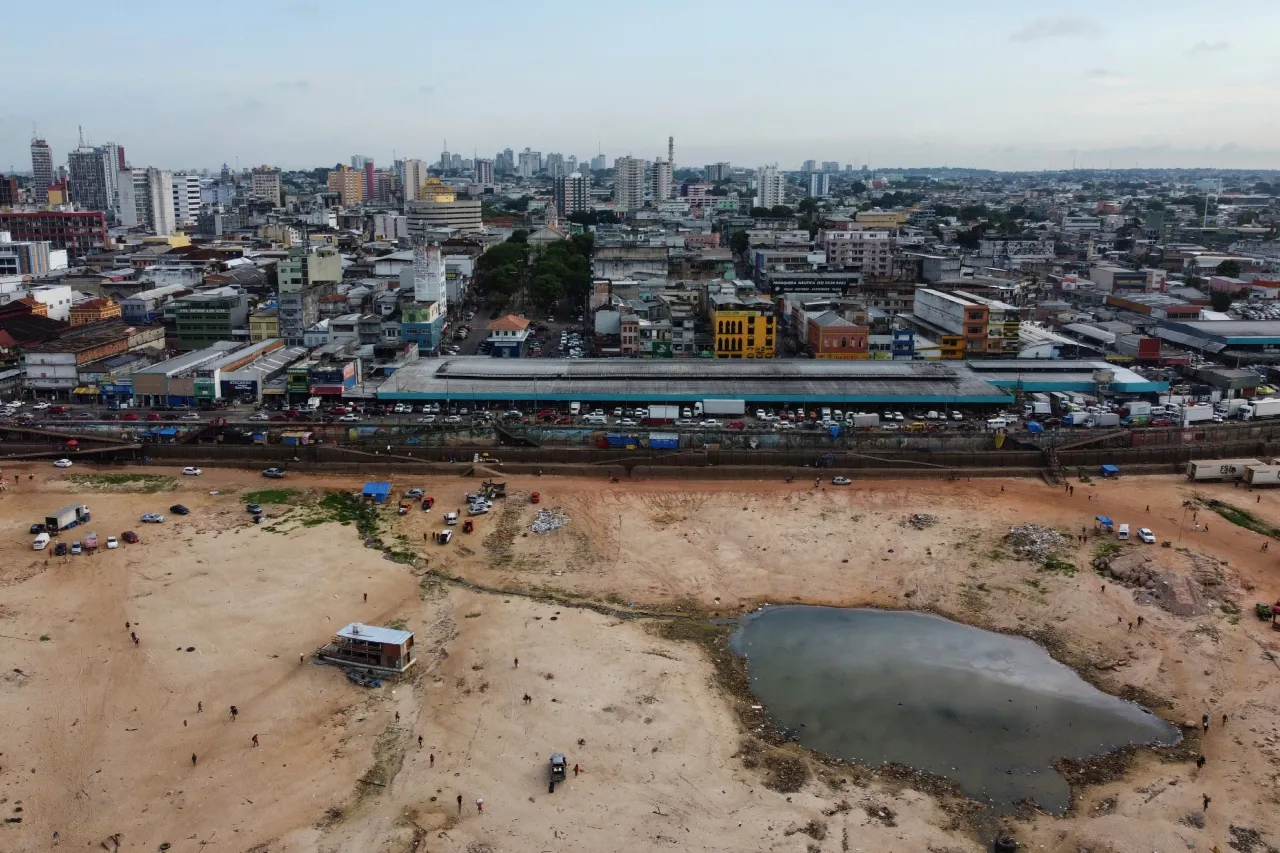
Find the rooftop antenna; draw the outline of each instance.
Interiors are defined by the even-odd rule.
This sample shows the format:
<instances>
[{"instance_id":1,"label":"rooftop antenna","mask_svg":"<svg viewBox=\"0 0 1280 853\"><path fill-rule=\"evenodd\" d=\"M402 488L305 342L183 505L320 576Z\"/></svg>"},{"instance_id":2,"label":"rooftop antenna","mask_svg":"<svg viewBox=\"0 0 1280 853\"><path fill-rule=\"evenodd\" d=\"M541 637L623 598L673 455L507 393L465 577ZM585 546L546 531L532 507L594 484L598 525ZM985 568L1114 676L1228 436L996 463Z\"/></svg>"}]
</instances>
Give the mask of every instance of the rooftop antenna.
<instances>
[{"instance_id":1,"label":"rooftop antenna","mask_svg":"<svg viewBox=\"0 0 1280 853\"><path fill-rule=\"evenodd\" d=\"M79 141L79 147L84 147L84 140L83 129L81 125L78 125Z\"/></svg>"}]
</instances>

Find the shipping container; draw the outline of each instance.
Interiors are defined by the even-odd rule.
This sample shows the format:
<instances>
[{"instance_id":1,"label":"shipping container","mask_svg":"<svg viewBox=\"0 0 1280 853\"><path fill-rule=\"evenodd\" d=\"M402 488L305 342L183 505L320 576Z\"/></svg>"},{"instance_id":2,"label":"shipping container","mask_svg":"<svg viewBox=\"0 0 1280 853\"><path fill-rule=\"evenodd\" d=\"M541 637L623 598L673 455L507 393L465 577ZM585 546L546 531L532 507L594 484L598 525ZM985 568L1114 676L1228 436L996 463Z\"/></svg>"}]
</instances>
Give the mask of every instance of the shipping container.
<instances>
[{"instance_id":1,"label":"shipping container","mask_svg":"<svg viewBox=\"0 0 1280 853\"><path fill-rule=\"evenodd\" d=\"M1263 464L1259 459L1215 459L1194 461L1188 463L1187 474L1188 479L1196 481L1211 480L1239 480L1243 478L1245 469L1250 466L1259 466Z\"/></svg>"},{"instance_id":2,"label":"shipping container","mask_svg":"<svg viewBox=\"0 0 1280 853\"><path fill-rule=\"evenodd\" d=\"M740 399L703 399L701 406L701 414L712 415L744 415L746 410L745 401Z\"/></svg>"},{"instance_id":3,"label":"shipping container","mask_svg":"<svg viewBox=\"0 0 1280 853\"><path fill-rule=\"evenodd\" d=\"M679 435L675 433L649 433L649 446L652 449L669 450L675 450L679 449Z\"/></svg>"},{"instance_id":4,"label":"shipping container","mask_svg":"<svg viewBox=\"0 0 1280 853\"><path fill-rule=\"evenodd\" d=\"M607 434L605 438L607 446L612 447L632 449L638 446L639 442L638 438L630 435L616 434Z\"/></svg>"},{"instance_id":5,"label":"shipping container","mask_svg":"<svg viewBox=\"0 0 1280 853\"><path fill-rule=\"evenodd\" d=\"M1263 485L1275 485L1280 484L1280 466L1270 465L1246 465L1244 478L1245 482L1252 486Z\"/></svg>"}]
</instances>

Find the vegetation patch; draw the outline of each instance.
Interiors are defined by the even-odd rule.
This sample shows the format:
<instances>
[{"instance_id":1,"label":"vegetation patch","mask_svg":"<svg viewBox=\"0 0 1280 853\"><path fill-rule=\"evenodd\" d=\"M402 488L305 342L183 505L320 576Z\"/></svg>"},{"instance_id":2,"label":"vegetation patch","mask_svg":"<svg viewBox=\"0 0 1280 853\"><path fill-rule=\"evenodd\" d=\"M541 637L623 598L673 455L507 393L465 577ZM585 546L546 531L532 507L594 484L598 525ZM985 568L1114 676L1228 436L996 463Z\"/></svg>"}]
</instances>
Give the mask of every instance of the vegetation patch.
<instances>
[{"instance_id":1,"label":"vegetation patch","mask_svg":"<svg viewBox=\"0 0 1280 853\"><path fill-rule=\"evenodd\" d=\"M281 489L269 489L247 492L242 495L244 503L266 505L271 504L275 505L295 503L302 493L295 489L283 488Z\"/></svg>"},{"instance_id":2,"label":"vegetation patch","mask_svg":"<svg viewBox=\"0 0 1280 853\"><path fill-rule=\"evenodd\" d=\"M1046 556L1041 566L1042 571L1062 574L1068 576L1073 576L1078 572L1078 568L1074 563L1051 554Z\"/></svg>"},{"instance_id":3,"label":"vegetation patch","mask_svg":"<svg viewBox=\"0 0 1280 853\"><path fill-rule=\"evenodd\" d=\"M1259 518L1249 511L1216 499L1207 499L1203 497L1199 499L1201 504L1212 510L1227 520L1236 525L1268 537L1280 539L1280 528L1272 526Z\"/></svg>"},{"instance_id":4,"label":"vegetation patch","mask_svg":"<svg viewBox=\"0 0 1280 853\"><path fill-rule=\"evenodd\" d=\"M176 478L170 476L141 473L106 473L102 474L82 474L72 475L69 479L78 486L109 492L155 493L174 490L178 484Z\"/></svg>"},{"instance_id":5,"label":"vegetation patch","mask_svg":"<svg viewBox=\"0 0 1280 853\"><path fill-rule=\"evenodd\" d=\"M1106 560L1117 554L1122 550L1122 546L1116 541L1110 540L1103 540L1098 543L1094 551L1094 560Z\"/></svg>"}]
</instances>

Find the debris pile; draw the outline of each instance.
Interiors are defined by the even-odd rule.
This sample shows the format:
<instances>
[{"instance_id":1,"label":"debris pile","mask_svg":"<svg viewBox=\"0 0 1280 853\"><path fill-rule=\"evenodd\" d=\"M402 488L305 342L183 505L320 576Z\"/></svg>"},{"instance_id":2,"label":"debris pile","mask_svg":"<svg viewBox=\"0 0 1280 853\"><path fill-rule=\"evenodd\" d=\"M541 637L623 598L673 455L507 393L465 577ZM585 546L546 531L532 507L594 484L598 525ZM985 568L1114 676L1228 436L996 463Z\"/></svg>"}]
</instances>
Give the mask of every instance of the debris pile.
<instances>
[{"instance_id":1,"label":"debris pile","mask_svg":"<svg viewBox=\"0 0 1280 853\"><path fill-rule=\"evenodd\" d=\"M568 518L563 511L556 507L540 509L530 527L531 533L542 534L552 532L561 528L568 522Z\"/></svg>"},{"instance_id":2,"label":"debris pile","mask_svg":"<svg viewBox=\"0 0 1280 853\"><path fill-rule=\"evenodd\" d=\"M1216 594L1225 594L1224 578L1220 569L1215 565L1195 560L1192 575L1188 576L1162 564L1153 557L1139 551L1129 551L1113 555L1096 557L1092 564L1094 568L1126 586L1137 588L1133 600L1138 604L1155 605L1175 615L1187 617L1202 615L1210 611L1205 594L1207 589Z\"/></svg>"},{"instance_id":3,"label":"debris pile","mask_svg":"<svg viewBox=\"0 0 1280 853\"><path fill-rule=\"evenodd\" d=\"M1068 542L1067 537L1055 530L1033 523L1011 526L1005 541L1019 558L1040 562L1053 551L1065 546Z\"/></svg>"},{"instance_id":4,"label":"debris pile","mask_svg":"<svg viewBox=\"0 0 1280 853\"><path fill-rule=\"evenodd\" d=\"M907 518L903 523L904 526L909 526L918 530L924 530L934 525L937 521L937 517L930 514L916 513Z\"/></svg>"}]
</instances>

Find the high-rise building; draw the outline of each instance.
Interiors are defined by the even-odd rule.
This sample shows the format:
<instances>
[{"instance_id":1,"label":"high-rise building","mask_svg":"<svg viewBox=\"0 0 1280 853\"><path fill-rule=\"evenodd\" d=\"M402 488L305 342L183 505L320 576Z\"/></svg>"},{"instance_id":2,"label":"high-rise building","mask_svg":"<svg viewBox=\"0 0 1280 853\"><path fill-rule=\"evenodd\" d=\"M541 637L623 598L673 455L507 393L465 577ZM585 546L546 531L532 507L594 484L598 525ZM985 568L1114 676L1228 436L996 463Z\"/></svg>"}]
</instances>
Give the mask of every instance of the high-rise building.
<instances>
[{"instance_id":1,"label":"high-rise building","mask_svg":"<svg viewBox=\"0 0 1280 853\"><path fill-rule=\"evenodd\" d=\"M112 207L113 212L119 210L119 188L117 182L118 171L125 168L124 147L110 141L100 146L106 159L105 171L107 178L108 194Z\"/></svg>"},{"instance_id":2,"label":"high-rise building","mask_svg":"<svg viewBox=\"0 0 1280 853\"><path fill-rule=\"evenodd\" d=\"M463 157L459 154L455 153L451 155L450 162L450 169L454 171L458 171L463 169Z\"/></svg>"},{"instance_id":3,"label":"high-rise building","mask_svg":"<svg viewBox=\"0 0 1280 853\"><path fill-rule=\"evenodd\" d=\"M69 153L70 188L72 199L81 210L102 211L114 214L116 204L111 188L115 183L115 176L118 171L118 165L112 162L108 151L101 147L83 146Z\"/></svg>"},{"instance_id":4,"label":"high-rise building","mask_svg":"<svg viewBox=\"0 0 1280 853\"><path fill-rule=\"evenodd\" d=\"M170 171L151 168L134 168L131 172L139 226L144 228L159 236L169 236L175 232L175 219L173 177Z\"/></svg>"},{"instance_id":5,"label":"high-rise building","mask_svg":"<svg viewBox=\"0 0 1280 853\"><path fill-rule=\"evenodd\" d=\"M826 173L840 173L840 163L837 161L823 161L822 166L822 171Z\"/></svg>"},{"instance_id":6,"label":"high-rise building","mask_svg":"<svg viewBox=\"0 0 1280 853\"><path fill-rule=\"evenodd\" d=\"M44 205L48 203L48 190L54 179L52 151L47 142L38 138L32 140L30 148L31 152L33 178L31 186L33 202L38 205Z\"/></svg>"},{"instance_id":7,"label":"high-rise building","mask_svg":"<svg viewBox=\"0 0 1280 853\"><path fill-rule=\"evenodd\" d=\"M364 198L369 199L375 198L376 194L375 166L373 158L367 158L364 165Z\"/></svg>"},{"instance_id":8,"label":"high-rise building","mask_svg":"<svg viewBox=\"0 0 1280 853\"><path fill-rule=\"evenodd\" d=\"M193 225L197 222L201 205L201 187L199 175L191 174L176 174L172 176L174 221L178 227L185 227Z\"/></svg>"},{"instance_id":9,"label":"high-rise building","mask_svg":"<svg viewBox=\"0 0 1280 853\"><path fill-rule=\"evenodd\" d=\"M726 162L720 162L706 166L705 169L708 181L717 182L730 179L732 175L732 171L730 163Z\"/></svg>"},{"instance_id":10,"label":"high-rise building","mask_svg":"<svg viewBox=\"0 0 1280 853\"><path fill-rule=\"evenodd\" d=\"M363 171L366 161L372 159L362 155L353 155L351 158L351 169Z\"/></svg>"},{"instance_id":11,"label":"high-rise building","mask_svg":"<svg viewBox=\"0 0 1280 853\"><path fill-rule=\"evenodd\" d=\"M812 172L817 171L817 161L812 159L804 160L801 171L808 172Z\"/></svg>"},{"instance_id":12,"label":"high-rise building","mask_svg":"<svg viewBox=\"0 0 1280 853\"><path fill-rule=\"evenodd\" d=\"M602 171L607 169L607 157L601 153L591 158L590 167L592 171Z\"/></svg>"},{"instance_id":13,"label":"high-rise building","mask_svg":"<svg viewBox=\"0 0 1280 853\"><path fill-rule=\"evenodd\" d=\"M357 205L363 200L364 175L361 171L343 166L340 170L329 172L327 186L330 191L338 193L342 205Z\"/></svg>"},{"instance_id":14,"label":"high-rise building","mask_svg":"<svg viewBox=\"0 0 1280 853\"><path fill-rule=\"evenodd\" d=\"M785 179L775 164L770 166L762 166L757 171L757 207L771 208L783 204L785 196Z\"/></svg>"},{"instance_id":15,"label":"high-rise building","mask_svg":"<svg viewBox=\"0 0 1280 853\"><path fill-rule=\"evenodd\" d=\"M588 203L587 180L579 173L575 173L554 179L554 189L556 208L560 216L567 216L573 213L587 210Z\"/></svg>"},{"instance_id":16,"label":"high-rise building","mask_svg":"<svg viewBox=\"0 0 1280 853\"><path fill-rule=\"evenodd\" d=\"M257 201L268 202L276 206L280 205L281 187L281 175L279 170L263 165L252 170L251 197Z\"/></svg>"},{"instance_id":17,"label":"high-rise building","mask_svg":"<svg viewBox=\"0 0 1280 853\"><path fill-rule=\"evenodd\" d=\"M495 182L494 177L494 164L492 160L477 158L474 164L474 177L475 183L485 186L493 186Z\"/></svg>"},{"instance_id":18,"label":"high-rise building","mask_svg":"<svg viewBox=\"0 0 1280 853\"><path fill-rule=\"evenodd\" d=\"M118 205L116 214L119 225L130 229L139 227L138 209L133 178L133 170L126 168L117 171L117 195Z\"/></svg>"},{"instance_id":19,"label":"high-rise building","mask_svg":"<svg viewBox=\"0 0 1280 853\"><path fill-rule=\"evenodd\" d=\"M821 198L829 195L830 185L830 174L825 172L811 172L808 176L808 196L814 198Z\"/></svg>"},{"instance_id":20,"label":"high-rise building","mask_svg":"<svg viewBox=\"0 0 1280 853\"><path fill-rule=\"evenodd\" d=\"M9 207L16 206L19 202L19 190L16 178L12 176L7 176L0 173L0 207Z\"/></svg>"},{"instance_id":21,"label":"high-rise building","mask_svg":"<svg viewBox=\"0 0 1280 853\"><path fill-rule=\"evenodd\" d=\"M569 155L566 159L565 163L566 163L567 174L571 174L579 171L579 162L576 155Z\"/></svg>"},{"instance_id":22,"label":"high-rise building","mask_svg":"<svg viewBox=\"0 0 1280 853\"><path fill-rule=\"evenodd\" d=\"M669 200L672 196L672 165L669 160L657 159L653 164L653 198L654 202Z\"/></svg>"},{"instance_id":23,"label":"high-rise building","mask_svg":"<svg viewBox=\"0 0 1280 853\"><path fill-rule=\"evenodd\" d=\"M528 178L532 177L543 169L541 152L533 151L527 148L519 154L518 173L521 177Z\"/></svg>"},{"instance_id":24,"label":"high-rise building","mask_svg":"<svg viewBox=\"0 0 1280 853\"><path fill-rule=\"evenodd\" d=\"M616 204L626 212L643 208L645 201L645 160L627 156L615 159L615 181L614 196Z\"/></svg>"},{"instance_id":25,"label":"high-rise building","mask_svg":"<svg viewBox=\"0 0 1280 853\"><path fill-rule=\"evenodd\" d=\"M401 179L403 187L404 200L409 201L419 199L420 190L428 176L428 165L420 159L405 159L403 163Z\"/></svg>"},{"instance_id":26,"label":"high-rise building","mask_svg":"<svg viewBox=\"0 0 1280 853\"><path fill-rule=\"evenodd\" d=\"M387 205L393 202L397 195L397 178L394 172L390 170L376 170L374 174L374 200L379 204Z\"/></svg>"},{"instance_id":27,"label":"high-rise building","mask_svg":"<svg viewBox=\"0 0 1280 853\"><path fill-rule=\"evenodd\" d=\"M566 169L563 155L559 153L550 153L546 156L545 167L548 177L554 179L559 177L563 177L568 174Z\"/></svg>"},{"instance_id":28,"label":"high-rise building","mask_svg":"<svg viewBox=\"0 0 1280 853\"><path fill-rule=\"evenodd\" d=\"M447 141L440 155L439 166L440 170L446 172L451 168L452 160L452 156L447 148Z\"/></svg>"}]
</instances>

